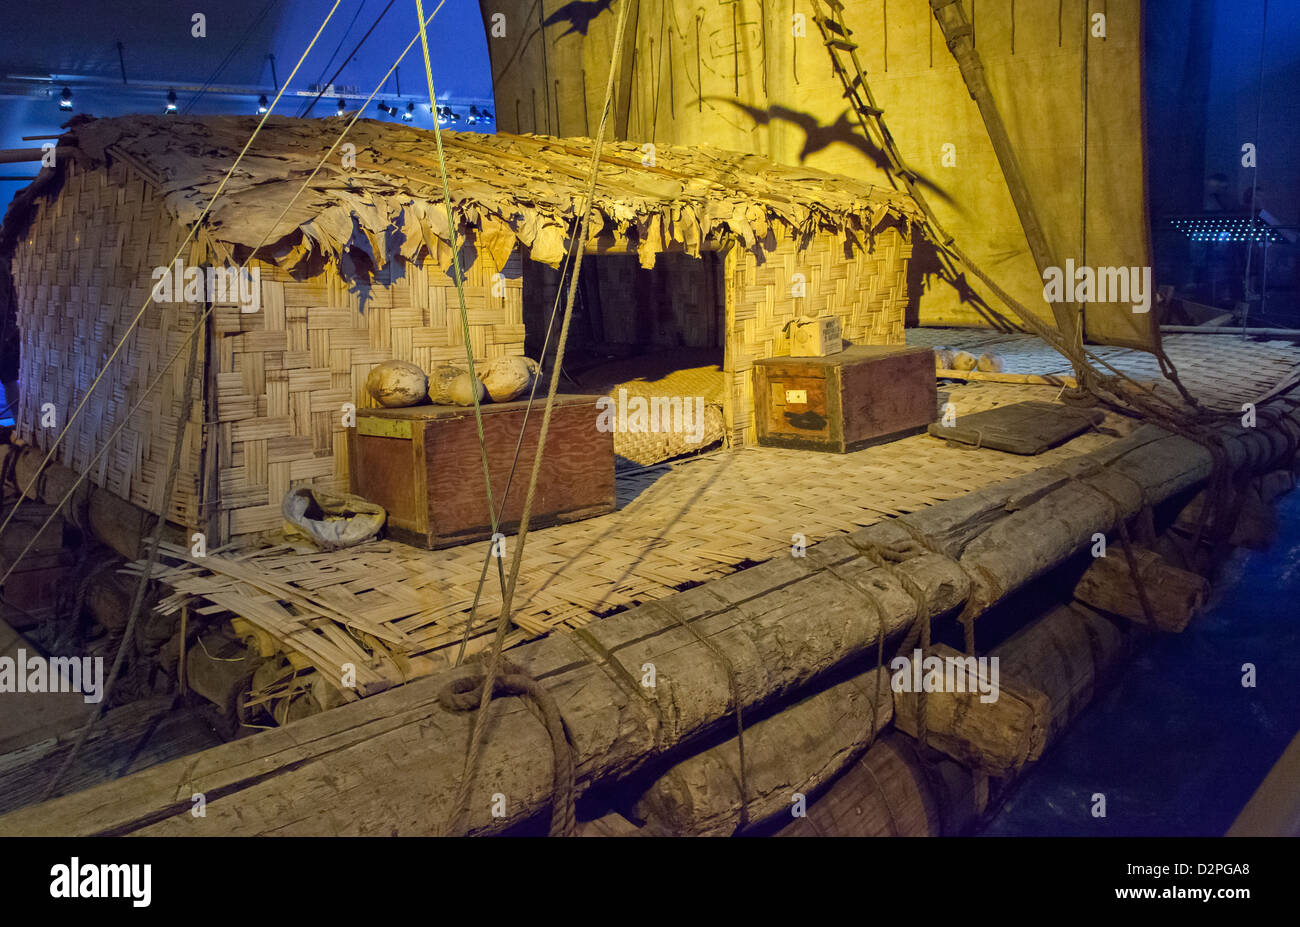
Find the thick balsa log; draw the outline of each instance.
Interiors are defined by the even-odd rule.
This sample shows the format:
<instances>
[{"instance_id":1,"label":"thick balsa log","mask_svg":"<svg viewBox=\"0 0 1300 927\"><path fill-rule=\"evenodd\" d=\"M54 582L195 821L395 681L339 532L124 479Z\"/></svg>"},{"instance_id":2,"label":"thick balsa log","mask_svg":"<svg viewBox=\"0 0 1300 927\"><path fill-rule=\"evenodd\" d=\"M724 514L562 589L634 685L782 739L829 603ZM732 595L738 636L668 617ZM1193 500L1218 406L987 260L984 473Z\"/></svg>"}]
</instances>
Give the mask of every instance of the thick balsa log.
<instances>
[{"instance_id":1,"label":"thick balsa log","mask_svg":"<svg viewBox=\"0 0 1300 927\"><path fill-rule=\"evenodd\" d=\"M1199 575L1170 564L1154 551L1135 547L1132 552L1137 565L1138 578L1152 613L1149 618L1129 567L1128 559L1121 550L1109 549L1106 556L1097 558L1081 576L1074 590L1074 598L1091 607L1172 633L1181 632L1203 605L1210 591L1209 582Z\"/></svg>"},{"instance_id":2,"label":"thick balsa log","mask_svg":"<svg viewBox=\"0 0 1300 927\"><path fill-rule=\"evenodd\" d=\"M887 668L869 670L814 694L744 730L743 797L739 737L733 737L674 766L656 780L634 804L633 815L662 832L676 835L723 836L734 834L742 823L741 808L746 807L748 825L755 825L779 813L789 813L799 796L805 796L832 778L863 751L892 718L892 705Z\"/></svg>"},{"instance_id":3,"label":"thick balsa log","mask_svg":"<svg viewBox=\"0 0 1300 927\"><path fill-rule=\"evenodd\" d=\"M905 691L895 691L895 722L898 729L970 768L1001 777L1039 758L1046 743L1043 723L1050 711L1048 696L1002 676L998 664L981 661L941 644L931 648L925 656L908 654L909 666L896 672L899 679L915 675L921 689L909 683ZM925 726L923 737L919 720L922 700L924 704ZM930 690L930 680L938 679L937 687ZM920 662L914 675L912 667Z\"/></svg>"},{"instance_id":4,"label":"thick balsa log","mask_svg":"<svg viewBox=\"0 0 1300 927\"><path fill-rule=\"evenodd\" d=\"M86 480L78 481L79 473L53 461L42 471L40 465L46 453L36 448L1 445L0 450L0 465L14 466L14 480L21 491L30 488L26 498L58 506L68 495L68 500L60 514L128 560L134 560L144 556L144 540L152 529L155 516L136 505L120 498ZM164 528L163 539L178 544L188 536L184 531L170 523ZM16 461L9 463L7 457L18 454Z\"/></svg>"},{"instance_id":5,"label":"thick balsa log","mask_svg":"<svg viewBox=\"0 0 1300 927\"><path fill-rule=\"evenodd\" d=\"M988 782L967 767L933 751L927 751L909 737L897 732L886 735L808 805L805 817L794 819L779 831L779 836L949 836L961 833L983 812L989 801ZM1101 680L1121 659L1126 638L1113 623L1080 605L1057 609L1014 635L997 650L1001 673L1045 695L1050 709L1036 722L1048 747L1091 701ZM1004 788L1019 774L1015 770L999 782Z\"/></svg>"},{"instance_id":6,"label":"thick balsa log","mask_svg":"<svg viewBox=\"0 0 1300 927\"><path fill-rule=\"evenodd\" d=\"M987 788L970 770L941 755L922 760L917 743L896 731L883 737L815 799L810 801L802 816L795 816L776 833L780 836L892 837L956 836L966 829L986 807Z\"/></svg>"},{"instance_id":7,"label":"thick balsa log","mask_svg":"<svg viewBox=\"0 0 1300 927\"><path fill-rule=\"evenodd\" d=\"M1044 734L1048 746L1089 703L1105 677L1122 661L1129 639L1119 625L1088 608L1075 603L1055 608L1040 620L1020 630L993 652L1000 658L1001 673L1024 688L1035 690L1046 696L1049 707Z\"/></svg>"},{"instance_id":8,"label":"thick balsa log","mask_svg":"<svg viewBox=\"0 0 1300 927\"><path fill-rule=\"evenodd\" d=\"M639 827L616 812L611 812L601 817L586 821L579 822L575 835L581 837L619 837L664 836L644 827Z\"/></svg>"},{"instance_id":9,"label":"thick balsa log","mask_svg":"<svg viewBox=\"0 0 1300 927\"><path fill-rule=\"evenodd\" d=\"M1071 477L1035 500L994 523L964 546L959 562L975 577L976 589L967 608L968 617L979 616L1011 590L1022 587L1084 548L1095 536L1112 530L1118 519L1130 519L1145 506L1157 504L1206 480L1214 464L1210 453L1203 445L1153 426L1143 426L1133 434L1091 454L1073 458L1049 469ZM1275 467L1291 451L1278 430L1230 427L1222 429L1225 458L1231 466L1257 472ZM1289 416L1280 425L1300 438L1300 426Z\"/></svg>"},{"instance_id":10,"label":"thick balsa log","mask_svg":"<svg viewBox=\"0 0 1300 927\"><path fill-rule=\"evenodd\" d=\"M924 743L970 768L998 777L1007 777L1040 758L1050 739L1089 701L1099 676L1112 666L1122 649L1124 636L1111 622L1091 610L1076 607L1059 607L1011 637L979 664L940 644L929 655L945 661L968 661L967 671L974 675L978 666L981 683L993 681L997 686L977 685L969 678L963 679L960 691L895 692L895 723L900 730L918 739L917 703L924 698L927 725Z\"/></svg>"},{"instance_id":11,"label":"thick balsa log","mask_svg":"<svg viewBox=\"0 0 1300 927\"><path fill-rule=\"evenodd\" d=\"M924 513L886 522L817 545L803 558L784 556L714 582L512 651L510 657L554 693L574 741L578 791L599 780L620 777L710 731L734 711L731 674L744 709L787 701L812 680L842 662L873 652L878 634L895 635L914 623L918 596L932 616L943 614L966 602L977 582L977 611L1034 579L1144 503L1154 503L1206 479L1211 455L1196 443L1146 426L1104 449L1065 462L1043 477L981 491L957 503L989 525L973 536L954 521L945 535L960 552L926 553L883 568L862 552L904 541L942 516ZM425 834L440 832L450 820L471 719L440 708L436 695L457 672L450 671L170 764L0 819L0 833ZM494 702L483 756L473 780L466 824L469 833L494 833L543 811L551 797L550 749L541 723L514 698ZM1228 459L1257 469L1276 468L1289 445L1261 429L1229 429ZM655 664L657 686L647 691L638 684L647 663ZM206 817L193 818L190 794L207 795ZM505 796L507 816L492 816L493 795ZM725 654L722 661L683 622Z\"/></svg>"}]
</instances>

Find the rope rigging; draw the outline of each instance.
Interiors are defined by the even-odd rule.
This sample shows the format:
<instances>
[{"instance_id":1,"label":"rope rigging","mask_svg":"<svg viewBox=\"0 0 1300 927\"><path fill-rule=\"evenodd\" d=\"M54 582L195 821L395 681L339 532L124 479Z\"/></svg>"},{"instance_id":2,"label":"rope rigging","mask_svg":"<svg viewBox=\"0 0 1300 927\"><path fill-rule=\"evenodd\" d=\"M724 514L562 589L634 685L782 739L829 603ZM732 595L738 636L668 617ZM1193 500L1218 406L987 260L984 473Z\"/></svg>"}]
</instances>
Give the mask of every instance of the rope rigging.
<instances>
[{"instance_id":1,"label":"rope rigging","mask_svg":"<svg viewBox=\"0 0 1300 927\"><path fill-rule=\"evenodd\" d=\"M573 755L554 696L502 654L540 471L578 289L582 248L586 243L626 22L633 0L625 0L619 12L603 109L591 156L589 188L580 208L575 201L574 230L558 278L569 283L540 430L508 578L501 557L496 558L503 600L490 653L472 675L459 677L439 696L448 711L475 711L460 789L450 828L455 832L467 811L471 780L482 753L489 702L500 695L526 697L537 707L552 743L554 758L552 834L571 834L574 828L575 771ZM1205 445L1213 457L1212 486L1229 486L1231 473L1219 434L1210 427L1236 412L1203 407L1184 387L1156 337L1154 353L1163 372L1191 407L1187 410L1128 377L1083 345L1081 325L1072 333L1055 329L1004 291L962 251L943 228L917 185L917 175L906 166L873 98L839 15L844 7L836 0L825 0L834 14L824 14L821 0L812 0L834 66L866 138L877 138L890 163L891 175L899 178L923 213L926 228L955 277L963 269L982 281L1030 330L1071 361L1082 393L1123 413L1150 419ZM45 521L51 522L188 346L190 356L173 460L145 567L107 687L111 692L159 550L159 541L179 464L179 453L190 409L199 333L213 310L210 304L191 332ZM443 3L425 20L421 0L415 0L420 30L246 259L238 268L242 271L329 158L417 40L421 42L430 103L437 106L426 27ZM494 496L478 389L471 390L493 537L499 534L540 377L533 379L514 456L498 506ZM441 134L435 119L434 135L451 242L452 265L471 385L477 380L457 237L457 228ZM725 653L684 620L682 624L716 655L727 669L738 728L743 826L748 809L741 702L735 671ZM151 302L150 295L52 446L23 494L28 493ZM1231 512L1231 494L1224 491L1203 507L1201 529L1210 524L1221 534ZM903 644L919 638L923 650L929 649L930 629L923 591L904 585L918 603L918 618ZM456 662L460 666L472 632L493 549L489 544ZM273 103L188 235L180 250L198 233L212 206L269 116ZM1127 526L1121 518L1118 527L1144 612L1151 612L1131 550ZM107 696L46 791L53 792L108 701ZM889 570L916 551L871 551L878 565ZM564 286L558 288L541 354L546 357ZM40 534L39 530L0 580L2 586ZM1261 401L1288 402L1293 383ZM926 740L925 698L918 705L921 740ZM877 645L877 669L883 659L883 622ZM847 52L855 75L840 60L838 52ZM16 513L17 504L0 526L2 534ZM937 14L951 0L932 0ZM959 32L949 37L949 48L966 35ZM284 86L306 58L310 44ZM1260 409L1266 420L1276 410Z\"/></svg>"},{"instance_id":2,"label":"rope rigging","mask_svg":"<svg viewBox=\"0 0 1300 927\"><path fill-rule=\"evenodd\" d=\"M962 268L981 281L1029 329L1072 363L1079 389L1066 399L1090 404L1097 402L1125 415L1142 417L1202 443L1214 443L1221 439L1205 426L1238 413L1207 409L1184 387L1171 360L1161 346L1153 315L1153 351L1163 374L1175 387L1188 407L1179 406L1123 373L1082 343L1082 328L1074 324L1075 310L1053 306L1060 328L1053 328L1004 290L957 245L953 237L944 229L917 182L917 174L907 166L875 100L856 55L857 46L842 19L844 7L840 0L812 0L814 15L836 73L866 138L878 144L888 160L890 180L898 179L921 210L928 237L934 242L954 279ZM932 9L973 96L979 104L991 132L1006 132L990 103L979 57L974 48L971 27L958 0L931 0ZM1036 259L1041 231L1029 209L1020 215ZM1009 184L1023 183L1012 152L1007 152L1012 162L1003 165Z\"/></svg>"},{"instance_id":3,"label":"rope rigging","mask_svg":"<svg viewBox=\"0 0 1300 927\"><path fill-rule=\"evenodd\" d=\"M620 9L599 127L592 149L588 188L570 245L573 256L567 298L531 473L515 544L509 575L486 672L479 687L479 704L472 723L469 746L448 833L463 832L462 821L467 813L470 789L483 746L486 709L495 692L495 683L501 671L503 645L511 620L511 608L528 532L531 511L535 496L572 318L582 263L576 258L587 239L602 151L613 94L613 89L628 13L635 0L625 0ZM446 184L446 165L439 147L440 170ZM555 801L568 802L572 796L567 794L555 796Z\"/></svg>"}]
</instances>

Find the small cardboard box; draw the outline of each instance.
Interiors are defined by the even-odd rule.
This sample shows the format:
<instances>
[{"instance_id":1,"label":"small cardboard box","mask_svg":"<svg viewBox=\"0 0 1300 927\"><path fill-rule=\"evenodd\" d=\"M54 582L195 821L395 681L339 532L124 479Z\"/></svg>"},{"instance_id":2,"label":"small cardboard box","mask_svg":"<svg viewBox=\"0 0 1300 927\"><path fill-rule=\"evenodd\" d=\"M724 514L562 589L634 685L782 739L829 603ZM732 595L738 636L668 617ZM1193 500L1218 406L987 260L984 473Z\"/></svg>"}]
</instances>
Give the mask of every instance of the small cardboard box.
<instances>
[{"instance_id":1,"label":"small cardboard box","mask_svg":"<svg viewBox=\"0 0 1300 927\"><path fill-rule=\"evenodd\" d=\"M841 322L839 318L829 316L813 318L804 317L794 320L789 328L790 355L798 357L818 357L832 355L841 352L843 347Z\"/></svg>"}]
</instances>

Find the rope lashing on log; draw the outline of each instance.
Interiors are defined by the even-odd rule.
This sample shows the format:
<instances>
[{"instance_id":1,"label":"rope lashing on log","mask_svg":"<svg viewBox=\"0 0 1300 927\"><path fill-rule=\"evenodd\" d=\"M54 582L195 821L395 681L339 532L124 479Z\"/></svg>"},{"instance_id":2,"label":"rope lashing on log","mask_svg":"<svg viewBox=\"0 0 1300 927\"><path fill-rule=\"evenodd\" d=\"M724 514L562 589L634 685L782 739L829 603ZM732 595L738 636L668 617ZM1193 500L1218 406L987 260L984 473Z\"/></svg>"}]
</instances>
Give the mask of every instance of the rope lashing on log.
<instances>
[{"instance_id":1,"label":"rope lashing on log","mask_svg":"<svg viewBox=\"0 0 1300 927\"><path fill-rule=\"evenodd\" d=\"M1126 520L1122 517L1117 517L1117 525L1122 547L1133 583L1139 599L1143 614L1149 625L1156 626L1156 618L1143 577L1133 551Z\"/></svg>"},{"instance_id":2,"label":"rope lashing on log","mask_svg":"<svg viewBox=\"0 0 1300 927\"><path fill-rule=\"evenodd\" d=\"M897 580L902 588L915 601L917 612L914 621L900 644L894 659L904 656L919 643L923 660L930 650L932 625L930 604L924 590L894 565L921 555L926 549L922 544L915 542L904 542L887 545L869 543L857 545L870 560ZM923 743L927 743L927 702L925 690L918 694L918 709L917 713L918 739ZM877 668L879 670L883 653L884 630L881 623L877 644ZM879 616L881 611L874 598L868 597Z\"/></svg>"},{"instance_id":3,"label":"rope lashing on log","mask_svg":"<svg viewBox=\"0 0 1300 927\"><path fill-rule=\"evenodd\" d=\"M988 570L978 565L972 570L962 563L959 558L948 557L967 576L972 590L983 587L987 587L996 590L996 598L1001 596L999 584ZM930 553L949 557L933 540L904 519L898 519L897 524L901 525L911 536L914 541ZM976 656L977 652L974 635L973 617L966 618L966 607L957 619L963 628L964 648L967 655Z\"/></svg>"},{"instance_id":4,"label":"rope lashing on log","mask_svg":"<svg viewBox=\"0 0 1300 927\"><path fill-rule=\"evenodd\" d=\"M737 775L741 799L739 831L749 824L748 809L750 792L745 758L743 713L737 673L733 661L712 641L673 610L666 610L669 615L712 653L727 674L730 696L734 705L737 731L738 770ZM572 631L575 638L583 642L597 657L602 666L608 667L614 680L629 695L647 701L654 709L662 726L665 720L662 706L654 699L646 699L643 691L626 667L603 648L587 628L577 628ZM883 652L883 635L879 635L877 669ZM879 614L879 609L874 600L869 600ZM873 731L875 721L873 708Z\"/></svg>"},{"instance_id":5,"label":"rope lashing on log","mask_svg":"<svg viewBox=\"0 0 1300 927\"><path fill-rule=\"evenodd\" d=\"M884 611L873 595L865 595L864 599L869 603L877 622L876 649L877 691L878 700L884 697L882 689L884 682L884 674L879 672L884 665L885 621ZM875 709L873 706L873 733L869 745L875 741Z\"/></svg>"},{"instance_id":6,"label":"rope lashing on log","mask_svg":"<svg viewBox=\"0 0 1300 927\"><path fill-rule=\"evenodd\" d=\"M737 830L743 830L748 824L748 806L750 791L748 787L745 756L743 712L737 675L733 661L713 642L692 625L674 611L668 610L670 615L677 621L680 626L687 630L716 657L726 673L736 721L737 732L738 774L740 793L740 820Z\"/></svg>"},{"instance_id":7,"label":"rope lashing on log","mask_svg":"<svg viewBox=\"0 0 1300 927\"><path fill-rule=\"evenodd\" d=\"M576 829L576 798L573 750L561 712L553 695L523 670L507 659L502 659L498 675L494 677L488 698L514 696L526 699L536 708L551 740L553 757L551 836L573 836ZM474 711L478 709L485 693L487 675L486 670L451 680L439 694L439 701L446 710L456 712Z\"/></svg>"},{"instance_id":8,"label":"rope lashing on log","mask_svg":"<svg viewBox=\"0 0 1300 927\"><path fill-rule=\"evenodd\" d=\"M1121 546L1140 604L1143 614L1150 626L1157 626L1155 612L1151 602L1133 550L1123 504L1111 494L1093 483L1082 483L1102 496L1115 507L1115 528L1120 538ZM1143 498L1143 509L1147 508L1140 486L1135 481L1131 481L1138 488L1139 498Z\"/></svg>"}]
</instances>

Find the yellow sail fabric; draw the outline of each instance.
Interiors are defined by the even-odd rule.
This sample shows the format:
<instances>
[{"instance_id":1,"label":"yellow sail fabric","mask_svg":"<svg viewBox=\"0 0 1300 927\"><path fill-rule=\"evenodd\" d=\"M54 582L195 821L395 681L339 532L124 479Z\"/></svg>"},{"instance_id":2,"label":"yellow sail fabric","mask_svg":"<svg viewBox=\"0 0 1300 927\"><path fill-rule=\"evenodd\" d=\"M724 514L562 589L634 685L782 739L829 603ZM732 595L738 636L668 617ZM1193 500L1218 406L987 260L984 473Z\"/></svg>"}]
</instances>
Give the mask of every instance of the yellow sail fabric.
<instances>
[{"instance_id":1,"label":"yellow sail fabric","mask_svg":"<svg viewBox=\"0 0 1300 927\"><path fill-rule=\"evenodd\" d=\"M1144 268L1151 264L1146 211L1142 105L1141 0L963 0L975 42L1057 267ZM615 138L652 143L707 143L886 184L882 155L859 131L816 25L811 0L639 0L628 25L613 113ZM862 0L846 3L842 15L885 121L944 226L976 263L1013 296L1050 323L1042 272L1031 256L993 147L927 0ZM596 126L616 18L614 4L633 0L483 0L500 131L589 136ZM919 250L911 275L922 324L989 324L992 318L979 302L1010 315L978 282L969 281L977 298L934 275L935 265ZM1085 334L1093 341L1149 347L1151 313L1135 313L1129 303L1084 303Z\"/></svg>"}]
</instances>

